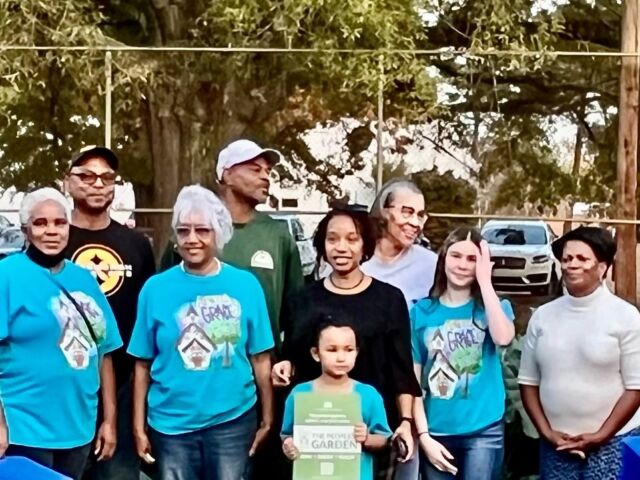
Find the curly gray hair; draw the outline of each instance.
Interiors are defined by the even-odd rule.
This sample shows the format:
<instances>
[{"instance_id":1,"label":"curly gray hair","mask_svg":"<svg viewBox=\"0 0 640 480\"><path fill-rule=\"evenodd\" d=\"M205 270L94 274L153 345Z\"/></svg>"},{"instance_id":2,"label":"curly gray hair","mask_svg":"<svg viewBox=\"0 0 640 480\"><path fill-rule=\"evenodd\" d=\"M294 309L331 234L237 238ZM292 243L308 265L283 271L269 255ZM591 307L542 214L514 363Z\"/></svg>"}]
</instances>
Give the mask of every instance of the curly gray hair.
<instances>
[{"instance_id":1,"label":"curly gray hair","mask_svg":"<svg viewBox=\"0 0 640 480\"><path fill-rule=\"evenodd\" d=\"M215 231L216 245L220 252L226 243L230 240L233 233L233 227L231 215L227 208L219 198L211 191L199 185L192 185L182 188L179 193L173 208L172 226L174 233L181 219L191 214L196 213L200 214L205 218L206 222Z\"/></svg>"}]
</instances>

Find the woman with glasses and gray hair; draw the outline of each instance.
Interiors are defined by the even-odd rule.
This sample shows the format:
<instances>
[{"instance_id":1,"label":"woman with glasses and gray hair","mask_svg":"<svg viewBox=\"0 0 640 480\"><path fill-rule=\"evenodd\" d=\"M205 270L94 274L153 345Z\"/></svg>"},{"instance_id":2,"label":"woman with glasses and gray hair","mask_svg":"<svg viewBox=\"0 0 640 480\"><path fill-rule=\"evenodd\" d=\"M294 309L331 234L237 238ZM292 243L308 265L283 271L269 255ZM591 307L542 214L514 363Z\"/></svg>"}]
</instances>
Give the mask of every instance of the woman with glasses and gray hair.
<instances>
[{"instance_id":1,"label":"woman with glasses and gray hair","mask_svg":"<svg viewBox=\"0 0 640 480\"><path fill-rule=\"evenodd\" d=\"M409 310L418 300L428 296L434 278L437 256L434 252L416 243L422 232L428 216L426 212L424 196L418 187L412 181L405 178L398 178L387 182L381 189L372 205L371 214L377 229L377 240L374 256L362 265L362 271L369 276L398 288L403 294ZM409 461L397 465L394 478L398 480L414 480L418 478L419 462L416 453ZM412 424L412 429L415 435L415 429Z\"/></svg>"},{"instance_id":2,"label":"woman with glasses and gray hair","mask_svg":"<svg viewBox=\"0 0 640 480\"><path fill-rule=\"evenodd\" d=\"M239 480L243 475L248 461L271 428L273 419L270 351L274 345L264 294L257 279L251 274L220 261L218 255L234 233L230 213L214 193L197 185L182 188L174 205L172 222L182 263L149 279L140 294L137 317L128 351L135 357L133 427L138 455L149 464L157 459L161 480ZM262 421L259 429L257 423L258 389Z\"/></svg>"},{"instance_id":3,"label":"woman with glasses and gray hair","mask_svg":"<svg viewBox=\"0 0 640 480\"><path fill-rule=\"evenodd\" d=\"M427 296L432 285L438 256L432 251L416 243L422 232L428 216L426 212L424 196L418 187L408 179L401 178L389 181L380 190L371 208L371 215L376 223L378 237L374 256L362 266L363 271L368 275L399 288L404 295L409 308L420 299Z\"/></svg>"},{"instance_id":4,"label":"woman with glasses and gray hair","mask_svg":"<svg viewBox=\"0 0 640 480\"><path fill-rule=\"evenodd\" d=\"M0 396L2 403L0 410L0 455L25 457L74 479L81 478L96 431L99 389L102 397L103 420L97 434L95 452L99 460L110 459L115 449L115 380L110 353L120 347L122 343L113 314L105 297L90 272L64 259L69 235L70 205L61 193L51 188L42 188L26 195L20 207L20 220L28 245L25 252L13 255L0 262Z\"/></svg>"}]
</instances>

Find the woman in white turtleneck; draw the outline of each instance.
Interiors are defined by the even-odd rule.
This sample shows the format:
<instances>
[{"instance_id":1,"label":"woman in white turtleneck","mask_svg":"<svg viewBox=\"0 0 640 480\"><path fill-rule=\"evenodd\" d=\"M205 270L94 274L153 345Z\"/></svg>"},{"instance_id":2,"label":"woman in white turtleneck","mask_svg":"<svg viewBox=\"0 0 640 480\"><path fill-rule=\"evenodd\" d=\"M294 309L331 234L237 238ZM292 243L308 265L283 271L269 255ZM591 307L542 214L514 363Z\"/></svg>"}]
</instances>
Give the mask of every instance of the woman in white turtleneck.
<instances>
[{"instance_id":1,"label":"woman in white turtleneck","mask_svg":"<svg viewBox=\"0 0 640 480\"><path fill-rule=\"evenodd\" d=\"M612 263L616 249L614 240L606 230L594 227L581 227L570 232L553 244L554 255L560 260L566 291L565 295L538 308L530 320L523 348L519 379L523 403L541 437L540 473L542 480L568 479L585 480L616 480L621 466L621 438L640 434L640 317L637 308L611 293L604 284L605 275Z\"/></svg>"}]
</instances>

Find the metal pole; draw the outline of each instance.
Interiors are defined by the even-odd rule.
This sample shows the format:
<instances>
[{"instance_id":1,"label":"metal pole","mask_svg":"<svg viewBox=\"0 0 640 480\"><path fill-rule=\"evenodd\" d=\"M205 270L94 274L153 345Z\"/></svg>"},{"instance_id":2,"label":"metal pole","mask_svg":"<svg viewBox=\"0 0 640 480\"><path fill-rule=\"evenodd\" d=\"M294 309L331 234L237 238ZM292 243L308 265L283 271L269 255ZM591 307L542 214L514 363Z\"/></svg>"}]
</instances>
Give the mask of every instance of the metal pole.
<instances>
[{"instance_id":1,"label":"metal pole","mask_svg":"<svg viewBox=\"0 0 640 480\"><path fill-rule=\"evenodd\" d=\"M106 75L105 89L105 139L104 143L107 148L111 148L112 118L112 53L108 50L105 55L105 77Z\"/></svg>"},{"instance_id":2,"label":"metal pole","mask_svg":"<svg viewBox=\"0 0 640 480\"><path fill-rule=\"evenodd\" d=\"M384 157L382 137L383 135L384 111L384 81L383 56L379 55L379 72L378 95L377 129L376 137L377 145L377 165L376 188L376 194L380 191L382 186L383 176Z\"/></svg>"}]
</instances>

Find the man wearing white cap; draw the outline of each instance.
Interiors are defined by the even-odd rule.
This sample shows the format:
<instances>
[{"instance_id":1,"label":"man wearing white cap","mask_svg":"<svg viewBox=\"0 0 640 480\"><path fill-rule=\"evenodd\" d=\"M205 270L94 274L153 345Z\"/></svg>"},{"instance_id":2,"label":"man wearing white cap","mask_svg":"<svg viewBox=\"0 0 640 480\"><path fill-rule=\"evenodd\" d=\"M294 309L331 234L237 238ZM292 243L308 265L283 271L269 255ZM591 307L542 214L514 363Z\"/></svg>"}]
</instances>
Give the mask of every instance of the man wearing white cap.
<instances>
[{"instance_id":1,"label":"man wearing white cap","mask_svg":"<svg viewBox=\"0 0 640 480\"><path fill-rule=\"evenodd\" d=\"M216 177L220 185L220 194L232 216L234 231L232 239L223 249L222 260L237 267L250 270L258 277L265 294L276 348L280 347L280 314L283 301L287 294L298 289L304 283L298 249L293 239L284 226L266 214L256 210L257 205L265 202L268 198L270 183L270 173L274 165L279 162L281 155L277 150L263 148L250 140L242 139L228 144L219 154L216 169ZM163 269L180 261L173 251L166 252L161 262Z\"/></svg>"},{"instance_id":2,"label":"man wearing white cap","mask_svg":"<svg viewBox=\"0 0 640 480\"><path fill-rule=\"evenodd\" d=\"M266 201L269 195L270 173L273 167L280 160L281 154L275 150L262 148L250 140L238 140L230 144L220 152L216 169L216 176L221 188L220 193L233 218L234 233L231 240L224 248L222 257L224 261L241 268L247 268L257 276L265 293L276 349L280 347L281 334L280 315L284 300L289 294L303 286L303 277L299 253L295 242L285 227L265 213L256 211L256 206ZM252 480L285 477L286 462L282 459L279 432L283 404L276 397L275 419L262 419L262 427L266 424L271 427L267 441L262 443L263 447L253 462L252 471L247 473Z\"/></svg>"},{"instance_id":3,"label":"man wearing white cap","mask_svg":"<svg viewBox=\"0 0 640 480\"><path fill-rule=\"evenodd\" d=\"M258 278L265 293L275 342L278 348L280 344L280 314L283 301L287 294L301 287L303 283L303 278L299 253L294 240L284 226L264 213L256 211L256 206L266 201L269 195L270 173L274 165L280 160L281 154L275 150L262 148L252 141L242 139L231 143L220 152L216 169L216 175L221 187L220 193L227 207L231 213L234 224L234 233L232 239L225 247L223 253L224 261L241 268L249 268Z\"/></svg>"}]
</instances>

